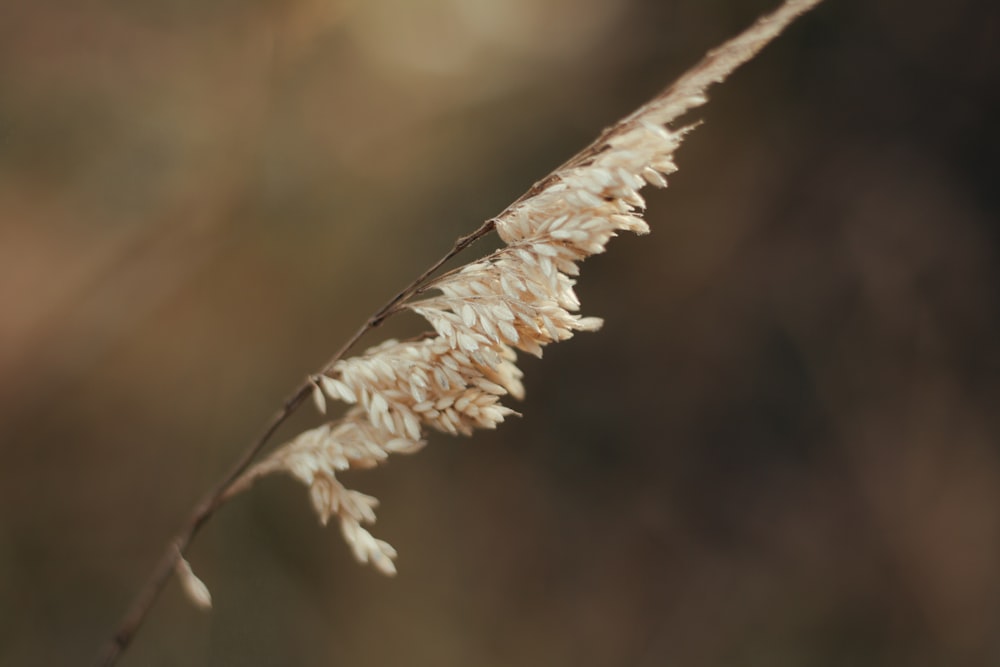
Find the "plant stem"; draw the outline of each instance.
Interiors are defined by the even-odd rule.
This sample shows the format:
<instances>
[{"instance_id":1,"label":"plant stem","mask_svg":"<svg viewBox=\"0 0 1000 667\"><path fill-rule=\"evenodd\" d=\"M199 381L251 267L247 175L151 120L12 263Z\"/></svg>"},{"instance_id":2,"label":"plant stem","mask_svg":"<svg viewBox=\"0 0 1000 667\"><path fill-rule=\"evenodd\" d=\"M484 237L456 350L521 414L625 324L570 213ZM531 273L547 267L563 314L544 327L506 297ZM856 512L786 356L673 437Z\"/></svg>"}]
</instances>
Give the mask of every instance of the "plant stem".
<instances>
[{"instance_id":1,"label":"plant stem","mask_svg":"<svg viewBox=\"0 0 1000 667\"><path fill-rule=\"evenodd\" d=\"M368 332L397 312L410 299L432 285L434 274L447 262L476 241L495 229L496 221L511 213L518 205L557 181L566 170L581 166L606 149L611 138L647 118L666 126L706 100L704 93L710 86L723 80L740 65L748 61L798 16L815 6L821 0L786 0L776 11L762 17L744 32L712 51L668 88L628 116L603 131L597 139L533 186L498 216L486 221L475 231L458 239L447 253L374 313L345 343L319 372L325 375ZM244 452L230 471L198 504L185 524L170 543L106 646L99 664L108 667L115 664L120 655L130 644L168 580L172 572L202 525L226 502L245 487L233 488L235 484L264 448L277 429L301 406L314 387L310 375L288 398L281 409L275 413L261 434Z\"/></svg>"},{"instance_id":2,"label":"plant stem","mask_svg":"<svg viewBox=\"0 0 1000 667\"><path fill-rule=\"evenodd\" d=\"M177 564L200 529L235 493L231 493L234 484L263 450L275 432L306 400L313 388L312 381L306 378L285 401L281 409L273 415L259 436L247 447L227 474L198 503L183 526L170 542L103 649L97 664L107 667L113 666L128 647L169 580ZM458 239L447 253L380 308L350 337L324 366L320 374L326 373L369 331L379 326L388 318L400 310L400 306L422 289L442 266L458 254L494 229L495 223L492 219L482 224L477 230Z\"/></svg>"},{"instance_id":3,"label":"plant stem","mask_svg":"<svg viewBox=\"0 0 1000 667\"><path fill-rule=\"evenodd\" d=\"M243 453L229 472L197 505L183 527L168 545L163 554L130 606L115 632L105 645L98 664L107 666L114 665L122 652L128 647L173 572L176 565L198 531L223 503L227 490L259 453L279 426L293 413L309 394L312 386L306 381L286 401L281 409L274 414L262 433Z\"/></svg>"}]
</instances>

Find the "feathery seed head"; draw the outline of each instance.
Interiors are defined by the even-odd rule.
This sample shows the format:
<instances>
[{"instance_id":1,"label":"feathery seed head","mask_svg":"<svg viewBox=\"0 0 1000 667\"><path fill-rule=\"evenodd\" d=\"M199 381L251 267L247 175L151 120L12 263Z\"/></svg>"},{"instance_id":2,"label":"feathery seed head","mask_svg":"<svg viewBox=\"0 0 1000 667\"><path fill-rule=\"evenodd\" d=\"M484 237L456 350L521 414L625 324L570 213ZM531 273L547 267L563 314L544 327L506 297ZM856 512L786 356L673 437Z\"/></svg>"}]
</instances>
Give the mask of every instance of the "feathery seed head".
<instances>
[{"instance_id":1,"label":"feathery seed head","mask_svg":"<svg viewBox=\"0 0 1000 667\"><path fill-rule=\"evenodd\" d=\"M676 130L667 127L686 112L706 102L704 91L750 58L790 22L820 0L787 0L780 9L710 54L666 91L605 132L597 141L544 180L491 222L506 247L420 286L422 294L432 287L438 294L404 304L428 321L434 333L413 341L388 340L357 357L338 361L328 373L313 379L313 399L320 412L326 412L326 398L352 405L343 417L297 436L245 475L252 477L282 469L305 483L322 522L338 516L343 534L359 562L370 562L383 573L395 574L395 550L362 527L375 521L376 499L342 487L335 474L341 470L376 466L393 453L413 453L424 446L424 428L468 436L477 428L492 429L514 412L499 401L505 395L523 399L522 373L516 365L516 350L541 357L545 345L571 338L576 331L595 331L602 320L575 314L581 305L572 287L582 259L604 251L608 242L622 230L645 235L650 229L639 213L646 207L640 190L647 185L666 188L668 175L676 171L673 155L692 126Z\"/></svg>"}]
</instances>

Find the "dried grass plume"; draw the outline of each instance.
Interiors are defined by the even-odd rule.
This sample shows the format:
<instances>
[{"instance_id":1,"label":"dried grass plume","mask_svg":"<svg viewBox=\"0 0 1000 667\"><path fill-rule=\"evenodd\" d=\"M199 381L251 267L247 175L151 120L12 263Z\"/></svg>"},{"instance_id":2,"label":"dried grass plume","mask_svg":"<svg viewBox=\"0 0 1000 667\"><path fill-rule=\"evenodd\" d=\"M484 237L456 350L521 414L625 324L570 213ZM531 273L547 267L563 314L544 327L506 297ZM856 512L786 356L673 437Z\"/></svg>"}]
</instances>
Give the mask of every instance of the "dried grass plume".
<instances>
[{"instance_id":1,"label":"dried grass plume","mask_svg":"<svg viewBox=\"0 0 1000 667\"><path fill-rule=\"evenodd\" d=\"M294 392L228 474L195 509L184 529L176 536L106 648L101 664L112 665L132 638L173 571L179 574L185 591L202 608L212 604L208 590L182 556L197 531L223 503L266 475L280 472L293 476L307 486L312 504L323 524L335 519L357 559L389 575L396 572L394 548L368 531L375 518L376 498L345 487L337 476L345 470L378 466L392 455L418 452L425 444L428 430L469 436L477 429L494 429L515 411L503 402L504 397L523 398L525 391L517 361L519 352L540 356L546 346L601 327L600 319L580 315L574 284L582 259L604 251L608 242L622 230L644 235L649 229L641 214L646 204L640 192L645 186L666 187L668 175L677 170L673 156L692 126L674 126L685 113L707 102L705 91L752 57L798 16L818 4L819 0L787 0L781 7L711 53L664 92L603 132L593 143L543 179L496 217L456 242L452 250L375 313L333 357L329 363ZM252 464L276 429L309 397L324 415L333 401L347 405L344 415L302 433L256 464ZM356 357L344 357L360 337L402 309L426 318L431 330L414 340L387 340ZM505 246L458 269L437 276L442 264L478 239L495 230Z\"/></svg>"},{"instance_id":2,"label":"dried grass plume","mask_svg":"<svg viewBox=\"0 0 1000 667\"><path fill-rule=\"evenodd\" d=\"M245 490L254 479L283 470L308 486L313 506L324 524L335 517L357 560L394 575L396 551L387 543L374 537L365 526L374 523L377 499L343 486L336 475L344 470L378 466L392 454L417 452L424 446L426 430L470 436L475 429L494 429L515 411L501 402L502 397L523 398L522 374L516 364L518 351L541 357L544 346L571 338L578 331L595 331L602 320L578 315L580 304L573 288L581 260L601 252L619 231L647 234L650 229L640 215L646 204L640 192L645 186L666 187L668 175L677 170L673 155L692 126L670 127L684 113L706 102L705 90L751 58L795 17L816 4L819 0L793 0L717 50L661 94L612 127L586 149L534 186L531 191L489 222L506 245L491 255L422 284L402 306L424 317L434 331L411 341L389 340L354 358L340 360L311 379L313 399L320 412L326 413L328 399L351 405L345 416L301 434L245 473L233 490Z\"/></svg>"}]
</instances>

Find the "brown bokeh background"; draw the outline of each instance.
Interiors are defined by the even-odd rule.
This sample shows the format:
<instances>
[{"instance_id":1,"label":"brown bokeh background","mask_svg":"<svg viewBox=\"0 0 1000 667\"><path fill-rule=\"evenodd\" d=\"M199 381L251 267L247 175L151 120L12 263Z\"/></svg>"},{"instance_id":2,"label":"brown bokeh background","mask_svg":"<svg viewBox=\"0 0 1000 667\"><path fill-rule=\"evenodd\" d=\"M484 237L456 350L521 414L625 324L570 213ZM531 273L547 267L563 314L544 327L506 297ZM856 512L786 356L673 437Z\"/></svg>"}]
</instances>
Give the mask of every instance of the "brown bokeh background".
<instances>
[{"instance_id":1,"label":"brown bokeh background","mask_svg":"<svg viewBox=\"0 0 1000 667\"><path fill-rule=\"evenodd\" d=\"M823 666L1000 664L1000 319L996 181L1000 118L1000 9L994 1L829 0L713 94L667 191L649 196L652 236L623 238L585 265L579 290L587 314L605 316L606 326L528 360L524 417L470 440L433 435L427 451L347 480L384 501L374 533L400 549L398 578L386 579L352 561L336 529L319 528L302 487L284 478L269 479L219 513L197 539L189 558L216 598L209 615L193 609L171 583L122 665L408 665ZM382 301L541 176L774 3L713 0L7 0L0 16L0 665L88 664L193 502L221 475L291 388L323 361ZM284 438L319 420L308 409L280 433ZM420 322L402 318L386 327L394 335L415 331Z\"/></svg>"}]
</instances>

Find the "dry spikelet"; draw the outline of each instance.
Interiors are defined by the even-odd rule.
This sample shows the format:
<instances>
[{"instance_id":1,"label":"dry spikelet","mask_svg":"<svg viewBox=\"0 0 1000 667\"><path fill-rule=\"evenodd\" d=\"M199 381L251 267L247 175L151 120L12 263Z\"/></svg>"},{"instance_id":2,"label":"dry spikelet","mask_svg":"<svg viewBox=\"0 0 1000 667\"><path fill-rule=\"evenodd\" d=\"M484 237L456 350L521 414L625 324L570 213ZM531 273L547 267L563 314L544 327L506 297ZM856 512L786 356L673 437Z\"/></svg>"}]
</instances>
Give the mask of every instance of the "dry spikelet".
<instances>
[{"instance_id":1,"label":"dry spikelet","mask_svg":"<svg viewBox=\"0 0 1000 667\"><path fill-rule=\"evenodd\" d=\"M175 570L178 576L183 591L192 603L200 609L205 610L211 609L212 605L212 598L209 590L202 580L195 575L188 561L182 555L178 555L178 559L175 566Z\"/></svg>"},{"instance_id":2,"label":"dry spikelet","mask_svg":"<svg viewBox=\"0 0 1000 667\"><path fill-rule=\"evenodd\" d=\"M369 562L386 574L395 574L395 550L363 527L375 521L376 498L345 488L337 478L338 471L375 467L394 453L413 453L423 447L425 428L469 436L476 428L494 428L515 412L500 402L506 394L520 400L524 394L516 351L540 356L545 346L600 327L601 320L576 314L580 305L573 288L581 259L604 251L609 240L623 230L645 235L650 229L640 215L645 203L639 191L647 185L666 187L666 177L677 169L672 157L691 127L672 129L669 125L689 110L706 103L705 90L751 58L795 18L820 0L788 0L782 7L712 53L660 95L603 133L596 142L544 179L491 222L506 247L432 281L420 293L433 289L437 293L405 305L428 321L434 331L416 340L383 342L357 357L340 360L326 373L313 379L313 399L320 413L325 413L328 399L352 405L344 417L302 433L245 474L233 487L243 489L260 476L281 470L309 486L311 500L322 522L338 517L344 537L360 562Z\"/></svg>"}]
</instances>

